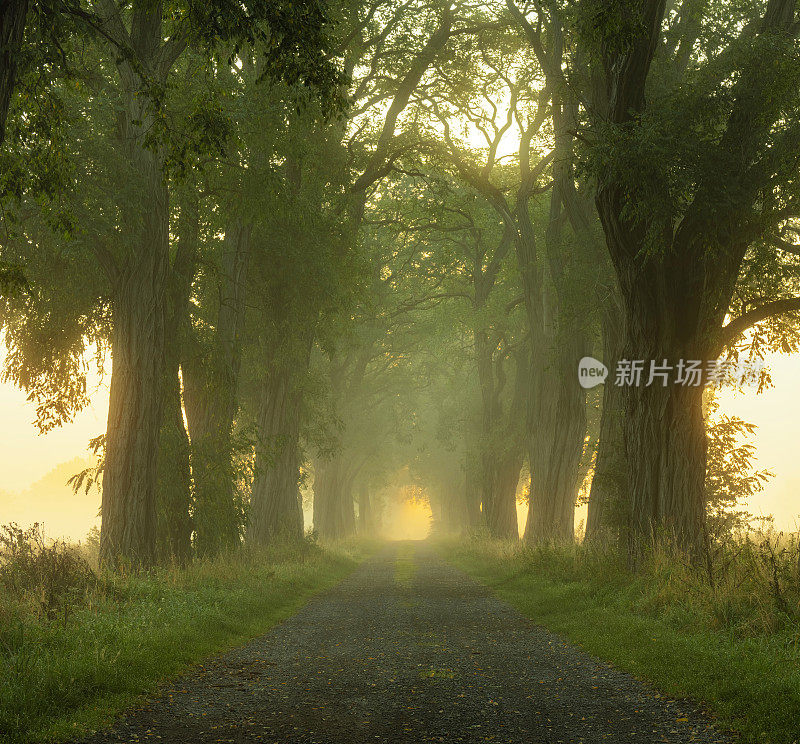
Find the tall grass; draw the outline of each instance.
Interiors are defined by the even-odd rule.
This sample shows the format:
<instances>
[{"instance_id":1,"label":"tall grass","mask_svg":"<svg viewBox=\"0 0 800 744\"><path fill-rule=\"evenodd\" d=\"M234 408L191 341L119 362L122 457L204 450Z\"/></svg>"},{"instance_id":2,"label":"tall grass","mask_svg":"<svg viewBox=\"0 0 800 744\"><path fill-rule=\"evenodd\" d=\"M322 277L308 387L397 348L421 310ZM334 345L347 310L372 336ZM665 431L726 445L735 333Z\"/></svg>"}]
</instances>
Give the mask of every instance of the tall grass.
<instances>
[{"instance_id":1,"label":"tall grass","mask_svg":"<svg viewBox=\"0 0 800 744\"><path fill-rule=\"evenodd\" d=\"M356 565L365 548L357 542L324 550L309 542L254 552L240 552L194 563L188 569L160 568L145 574L109 574L98 569L90 549L44 542L40 530L22 531L7 526L0 540L0 742L54 741L101 725L119 708L194 661L265 631L269 626L293 613L312 594L336 582Z\"/></svg>"},{"instance_id":2,"label":"tall grass","mask_svg":"<svg viewBox=\"0 0 800 744\"><path fill-rule=\"evenodd\" d=\"M651 548L635 572L628 569L627 562L613 544L528 545L520 542L494 541L479 537L448 543L448 550L485 566L495 573L500 566L509 574L503 581L526 573L558 581L584 583L589 594L601 596L612 592L618 598L624 595L630 609L655 617L663 617L690 624L692 628L724 629L741 638L788 632L795 643L800 643L800 547L797 535L770 531L744 533L716 544L697 562L663 546Z\"/></svg>"},{"instance_id":3,"label":"tall grass","mask_svg":"<svg viewBox=\"0 0 800 744\"><path fill-rule=\"evenodd\" d=\"M703 561L693 562L662 547L651 551L634 573L613 546L555 545L528 546L517 542L500 542L479 538L442 541L439 550L453 563L485 582L501 596L533 619L586 648L590 652L652 682L671 695L692 697L704 702L720 717L722 724L738 730L747 742L792 744L800 740L800 579L797 536L769 532L746 534L714 544Z\"/></svg>"}]
</instances>

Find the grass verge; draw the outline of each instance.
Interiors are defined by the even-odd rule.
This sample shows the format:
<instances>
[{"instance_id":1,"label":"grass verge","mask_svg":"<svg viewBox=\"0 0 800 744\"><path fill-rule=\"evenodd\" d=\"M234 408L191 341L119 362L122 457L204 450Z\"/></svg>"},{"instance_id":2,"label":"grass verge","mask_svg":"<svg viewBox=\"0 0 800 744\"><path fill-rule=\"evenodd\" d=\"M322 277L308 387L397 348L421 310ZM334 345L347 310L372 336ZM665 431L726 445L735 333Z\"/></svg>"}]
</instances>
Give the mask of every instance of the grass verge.
<instances>
[{"instance_id":1,"label":"grass verge","mask_svg":"<svg viewBox=\"0 0 800 744\"><path fill-rule=\"evenodd\" d=\"M766 614L755 589L748 589L741 576L704 590L701 581L687 573L687 567L661 559L635 576L611 555L599 555L578 546L530 548L517 544L462 539L439 541L438 550L446 560L492 588L495 593L532 619L593 654L653 684L669 695L702 701L718 719L721 726L739 732L744 741L762 744L794 744L800 740L800 627L790 606Z\"/></svg>"},{"instance_id":2,"label":"grass verge","mask_svg":"<svg viewBox=\"0 0 800 744\"><path fill-rule=\"evenodd\" d=\"M157 684L210 655L241 644L296 612L311 596L343 579L373 549L369 544L354 542L323 549L311 544L256 553L245 553L197 562L187 569L160 569L145 576L101 576L97 585L47 617L31 611L38 598L18 599L0 589L0 742L45 742L66 740L107 724L119 710L134 703L140 695L154 691Z\"/></svg>"},{"instance_id":3,"label":"grass verge","mask_svg":"<svg viewBox=\"0 0 800 744\"><path fill-rule=\"evenodd\" d=\"M394 578L396 583L406 589L411 588L416 571L416 565L413 559L413 549L407 544L402 544L398 547L395 565Z\"/></svg>"}]
</instances>

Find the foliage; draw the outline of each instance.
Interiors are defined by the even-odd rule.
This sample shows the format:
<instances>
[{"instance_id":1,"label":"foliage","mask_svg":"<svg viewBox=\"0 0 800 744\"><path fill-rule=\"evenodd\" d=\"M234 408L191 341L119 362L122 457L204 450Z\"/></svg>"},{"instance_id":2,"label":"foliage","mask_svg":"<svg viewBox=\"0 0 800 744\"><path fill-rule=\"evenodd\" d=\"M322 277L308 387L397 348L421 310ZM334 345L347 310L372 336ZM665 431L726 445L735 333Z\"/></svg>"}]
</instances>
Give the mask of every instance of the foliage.
<instances>
[{"instance_id":1,"label":"foliage","mask_svg":"<svg viewBox=\"0 0 800 744\"><path fill-rule=\"evenodd\" d=\"M709 584L707 572L678 554L654 551L637 573L629 572L625 558L605 546L555 545L530 546L477 539L440 542L440 553L457 566L475 576L524 613L592 653L641 678L654 682L665 694L703 700L724 725L737 729L746 743L773 744L793 741L800 724L798 663L800 659L800 544L796 535L750 533L740 539L724 541L714 559L715 584Z\"/></svg>"},{"instance_id":2,"label":"foliage","mask_svg":"<svg viewBox=\"0 0 800 744\"><path fill-rule=\"evenodd\" d=\"M261 77L276 82L301 83L314 89L327 111L341 110L345 104L341 93L344 77L331 58L334 50L334 38L331 32L331 8L326 0L279 1L258 0L246 7L232 0L188 0L183 10L193 33L204 43L213 48L221 42L231 42L233 46L224 61L228 64L232 64L242 47L253 47L263 58Z\"/></svg>"},{"instance_id":3,"label":"foliage","mask_svg":"<svg viewBox=\"0 0 800 744\"><path fill-rule=\"evenodd\" d=\"M708 528L713 536L720 537L744 531L750 526L753 515L742 509L741 502L754 496L763 490L764 485L774 474L768 470L754 470L753 463L756 453L755 444L741 441L745 437L752 437L757 427L735 416L719 415L710 420L706 427L708 438L706 489Z\"/></svg>"},{"instance_id":4,"label":"foliage","mask_svg":"<svg viewBox=\"0 0 800 744\"><path fill-rule=\"evenodd\" d=\"M147 575L115 575L89 570L79 547L59 545L49 548L40 546L41 531L24 533L12 526L4 528L4 545L11 546L0 562L0 742L32 742L69 737L102 725L143 692L152 691L159 682L202 658L258 635L297 609L312 594L338 581L373 549L366 543L345 543L324 551L313 544L277 545L269 550L220 556L216 560L198 561L190 568L165 567ZM58 587L60 599L70 596L70 613L47 614L30 596L49 587Z\"/></svg>"}]
</instances>

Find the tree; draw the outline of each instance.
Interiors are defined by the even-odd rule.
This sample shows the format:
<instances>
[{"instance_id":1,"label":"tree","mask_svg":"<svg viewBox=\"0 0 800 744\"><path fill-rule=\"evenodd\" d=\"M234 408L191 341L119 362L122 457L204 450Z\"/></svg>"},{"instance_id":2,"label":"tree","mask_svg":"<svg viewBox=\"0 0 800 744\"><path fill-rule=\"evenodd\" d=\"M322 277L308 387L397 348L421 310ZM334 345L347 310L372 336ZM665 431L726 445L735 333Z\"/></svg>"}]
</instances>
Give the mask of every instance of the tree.
<instances>
[{"instance_id":1,"label":"tree","mask_svg":"<svg viewBox=\"0 0 800 744\"><path fill-rule=\"evenodd\" d=\"M463 92L453 86L430 96L430 111L441 125L445 157L452 163L460 177L486 199L501 219L514 246L522 284L522 300L526 311L532 351L526 373L529 387L528 452L531 465L531 506L525 532L526 538L536 540L555 538L571 540L574 532L573 517L586 432L585 393L575 382L575 369L586 348L587 322L581 285L592 284L590 269L597 251L588 230L573 229L571 236L564 229L564 218L575 210L563 209L568 200L576 201L568 150L563 141L564 124L557 123L554 151L538 160L533 145L552 112L560 112L564 105L548 85L540 86L540 66L520 58L518 38L491 49L481 48L478 90ZM459 119L466 119L486 141L486 153L476 168L473 155L457 142L453 131ZM508 131L520 136L515 155L516 173L501 165L497 153ZM551 189L542 179L551 167L555 180L550 199L547 227L542 231L543 216L533 213L535 196ZM503 107L493 103L496 97L504 102Z\"/></svg>"},{"instance_id":2,"label":"tree","mask_svg":"<svg viewBox=\"0 0 800 744\"><path fill-rule=\"evenodd\" d=\"M513 237L491 207L444 164L421 158L414 171L393 183L369 217L387 231L396 231L397 258L403 268L392 270L393 281L411 294L404 304L416 317L421 308L443 320L422 325L435 342L453 332L442 324L449 321L468 342L469 378L475 381L474 399L461 402L466 409L478 411L471 446L461 439L461 464L444 455L445 470L459 485L445 483L435 457L426 458L438 481L439 495L449 512L443 521L455 527L476 526L480 520L498 537L518 537L516 493L525 450L527 396L529 391L527 333L521 316L518 280L513 261ZM448 510L458 504L465 510L460 521ZM430 374L444 375L443 359ZM459 425L472 427L469 415L463 415ZM424 193L412 201L407 195L422 188ZM446 304L458 304L459 313L440 307ZM444 440L449 449L455 449L454 441ZM416 265L418 276L408 268ZM468 498L467 489L477 497Z\"/></svg>"},{"instance_id":3,"label":"tree","mask_svg":"<svg viewBox=\"0 0 800 744\"><path fill-rule=\"evenodd\" d=\"M335 208L346 220L343 230L357 244L366 206L371 195L385 179L396 170L396 163L401 156L418 148L420 144L409 109L419 87L424 84L435 61L446 53L453 40L475 35L488 23L485 18L476 23L469 7L460 3L414 3L413 6L384 7L379 1L369 6L357 19L353 32L346 35L345 68L364 73L354 79L351 91L351 119L349 131L342 131L342 148L349 155L345 165L349 182ZM340 535L339 523L346 532L353 528L351 484L356 476L334 459L315 469L315 512L325 524L330 516L332 528L321 527L321 532ZM343 359L332 346L331 387L336 398L359 386L358 378L363 364L348 353ZM348 381L341 378L352 373L356 376Z\"/></svg>"},{"instance_id":4,"label":"tree","mask_svg":"<svg viewBox=\"0 0 800 744\"><path fill-rule=\"evenodd\" d=\"M791 303L753 310L724 324L747 248L759 237L776 233L795 212L798 117L797 28L794 3L784 0L746 4L738 14L733 8L725 28L709 33L709 16L686 2L676 20L667 16L664 1L624 2L623 11L593 2L582 4L578 20L579 41L602 69L605 98L590 111L585 162L597 184L596 203L624 301L626 327L625 358L676 367L681 360L710 360L719 354L727 337L772 310L797 308ZM701 388L677 384L626 387L625 430L631 500L631 550L656 534L667 534L688 550L696 549L702 538L706 446ZM707 35L702 54L692 50L700 33Z\"/></svg>"},{"instance_id":5,"label":"tree","mask_svg":"<svg viewBox=\"0 0 800 744\"><path fill-rule=\"evenodd\" d=\"M119 559L147 565L155 559L158 509L156 493L157 463L164 399L165 328L170 277L170 215L168 179L172 168L186 167L185 156L200 147L212 152L221 142L196 129L188 146L170 139L166 107L173 68L191 46L207 56L222 42L248 43L263 49L263 77L272 80L297 79L318 91L329 106L337 103L341 76L327 56L326 16L322 5L316 3L256 4L249 9L224 1L192 6L184 12L169 13L161 3L139 3L130 8L105 0L99 0L86 8L76 3L67 8L72 15L85 21L103 54L98 72L119 116L111 128L117 167L125 172L127 193L118 203L117 231L111 241L98 241L94 247L95 259L109 281L112 311L111 343L113 360L109 424L105 439L102 558L113 565ZM14 18L11 47L4 47L3 70L5 99L25 47L18 44L20 15ZM39 19L53 8L32 3L28 10ZM116 75L116 88L107 86ZM174 379L167 379L174 393Z\"/></svg>"}]
</instances>

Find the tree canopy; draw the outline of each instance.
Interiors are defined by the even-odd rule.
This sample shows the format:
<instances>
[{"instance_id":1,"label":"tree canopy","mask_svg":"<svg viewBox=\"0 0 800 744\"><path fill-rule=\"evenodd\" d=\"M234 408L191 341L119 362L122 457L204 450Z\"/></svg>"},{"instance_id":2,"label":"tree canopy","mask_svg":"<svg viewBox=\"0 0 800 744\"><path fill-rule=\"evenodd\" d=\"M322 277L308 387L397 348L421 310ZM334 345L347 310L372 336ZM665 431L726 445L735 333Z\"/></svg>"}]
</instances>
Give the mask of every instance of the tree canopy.
<instances>
[{"instance_id":1,"label":"tree canopy","mask_svg":"<svg viewBox=\"0 0 800 744\"><path fill-rule=\"evenodd\" d=\"M705 537L708 520L729 529L723 512L763 482L739 436L750 431L744 421L714 418L710 381L618 384L617 365L636 360L680 372L687 361L758 360L768 352L795 353L800 343L800 203L800 66L796 9L791 0L600 0L496 3L426 0L116 2L11 0L0 13L0 321L7 354L4 376L34 399L42 432L68 421L88 403L87 372L93 364L110 377L109 427L95 442L100 462L90 478L102 484L101 556L109 565L153 563L300 537L309 526L324 540L378 529L382 492L402 478L425 494L439 531L485 530L497 537L538 541L575 539L575 504L589 498L586 539L622 539L633 559L657 535L693 552ZM578 364L588 356L603 360L609 372L602 389L579 385ZM303 502L311 494L314 524L304 519ZM518 524L519 501L528 502L527 524Z\"/></svg>"}]
</instances>

